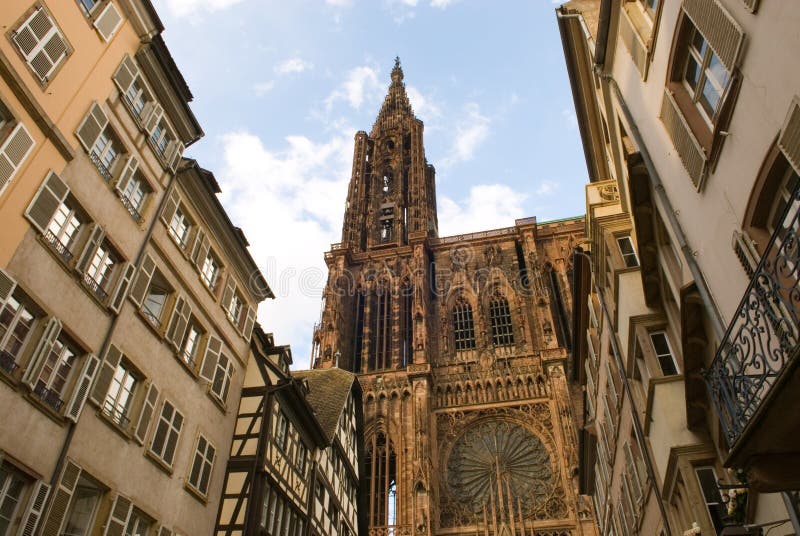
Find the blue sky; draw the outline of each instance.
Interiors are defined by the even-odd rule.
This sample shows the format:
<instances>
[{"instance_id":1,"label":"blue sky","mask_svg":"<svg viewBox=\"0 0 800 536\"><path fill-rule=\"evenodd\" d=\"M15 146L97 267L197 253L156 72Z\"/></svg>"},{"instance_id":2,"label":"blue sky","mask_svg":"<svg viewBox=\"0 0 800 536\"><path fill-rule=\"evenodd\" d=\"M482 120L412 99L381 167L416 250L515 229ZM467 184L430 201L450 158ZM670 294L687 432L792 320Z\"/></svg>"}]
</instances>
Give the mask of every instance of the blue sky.
<instances>
[{"instance_id":1,"label":"blue sky","mask_svg":"<svg viewBox=\"0 0 800 536\"><path fill-rule=\"evenodd\" d=\"M166 27L164 37L195 96L193 108L207 135L186 153L214 172L223 189L222 202L249 239L252 253L278 298L261 306L258 319L280 344L292 344L296 368L307 368L312 327L319 315L321 290L326 276L322 253L339 240L355 131L370 130L388 86L395 55L400 56L412 105L425 124L426 157L436 168L441 236L513 225L514 218L536 215L540 221L583 214L586 172L552 0L154 0Z\"/></svg>"}]
</instances>

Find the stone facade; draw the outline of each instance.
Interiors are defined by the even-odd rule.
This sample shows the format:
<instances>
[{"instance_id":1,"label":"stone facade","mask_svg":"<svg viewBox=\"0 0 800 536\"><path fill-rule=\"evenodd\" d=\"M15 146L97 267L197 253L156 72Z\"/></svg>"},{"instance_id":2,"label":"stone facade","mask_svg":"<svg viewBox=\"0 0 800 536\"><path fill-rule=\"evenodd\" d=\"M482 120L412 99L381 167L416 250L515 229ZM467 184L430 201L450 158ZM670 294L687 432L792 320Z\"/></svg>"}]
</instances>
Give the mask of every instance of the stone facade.
<instances>
[{"instance_id":1,"label":"stone facade","mask_svg":"<svg viewBox=\"0 0 800 536\"><path fill-rule=\"evenodd\" d=\"M571 306L571 251L584 238L582 217L540 224L533 218L517 220L513 227L444 238L438 237L434 169L425 158L422 122L415 117L407 97L398 60L392 72L392 83L371 133L357 132L342 240L324 255L330 271L321 319L314 332L313 367L339 367L356 373L363 392L364 444L361 515L366 517L370 536L432 534L594 534L591 505L578 496L573 476L577 465L577 446L568 381Z\"/></svg>"}]
</instances>

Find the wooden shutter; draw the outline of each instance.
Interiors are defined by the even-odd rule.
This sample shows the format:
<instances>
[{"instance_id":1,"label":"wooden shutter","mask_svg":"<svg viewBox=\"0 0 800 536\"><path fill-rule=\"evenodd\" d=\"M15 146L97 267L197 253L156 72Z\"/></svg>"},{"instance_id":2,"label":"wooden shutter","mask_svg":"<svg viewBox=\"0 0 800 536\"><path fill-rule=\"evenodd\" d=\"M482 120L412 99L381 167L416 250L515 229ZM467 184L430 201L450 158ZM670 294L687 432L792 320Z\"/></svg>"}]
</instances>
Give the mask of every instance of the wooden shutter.
<instances>
[{"instance_id":1,"label":"wooden shutter","mask_svg":"<svg viewBox=\"0 0 800 536\"><path fill-rule=\"evenodd\" d=\"M0 309L1 311L7 301L12 295L16 287L16 282L8 273L1 269L0 270Z\"/></svg>"},{"instance_id":2,"label":"wooden shutter","mask_svg":"<svg viewBox=\"0 0 800 536\"><path fill-rule=\"evenodd\" d=\"M40 187L27 209L25 214L29 220L40 233L44 234L53 216L60 205L68 196L70 189L54 172L50 172Z\"/></svg>"},{"instance_id":3,"label":"wooden shutter","mask_svg":"<svg viewBox=\"0 0 800 536\"><path fill-rule=\"evenodd\" d=\"M125 530L130 518L133 508L132 502L124 496L118 494L115 498L114 502L109 514L103 536L124 536Z\"/></svg>"},{"instance_id":4,"label":"wooden shutter","mask_svg":"<svg viewBox=\"0 0 800 536\"><path fill-rule=\"evenodd\" d=\"M99 406L102 406L104 402L115 373L123 355L119 348L112 344L108 348L96 374L96 379L90 395L90 400Z\"/></svg>"},{"instance_id":5,"label":"wooden shutter","mask_svg":"<svg viewBox=\"0 0 800 536\"><path fill-rule=\"evenodd\" d=\"M252 332L257 315L257 309L251 306L247 310L247 314L242 333L245 338L249 340Z\"/></svg>"},{"instance_id":6,"label":"wooden shutter","mask_svg":"<svg viewBox=\"0 0 800 536\"><path fill-rule=\"evenodd\" d=\"M173 188L163 208L161 215L162 221L169 227L181 201L181 197L177 189Z\"/></svg>"},{"instance_id":7,"label":"wooden shutter","mask_svg":"<svg viewBox=\"0 0 800 536\"><path fill-rule=\"evenodd\" d=\"M778 142L778 145L785 156L796 172L800 174L800 97L795 96L793 100L781 131Z\"/></svg>"},{"instance_id":8,"label":"wooden shutter","mask_svg":"<svg viewBox=\"0 0 800 536\"><path fill-rule=\"evenodd\" d=\"M192 261L198 269L202 269L203 263L209 247L210 243L205 232L198 226L198 229L194 239L190 257ZM204 255L203 251L204 245L206 253Z\"/></svg>"},{"instance_id":9,"label":"wooden shutter","mask_svg":"<svg viewBox=\"0 0 800 536\"><path fill-rule=\"evenodd\" d=\"M91 230L75 268L81 273L84 273L88 268L99 246L101 245L105 235L103 228L98 223L92 223Z\"/></svg>"},{"instance_id":10,"label":"wooden shutter","mask_svg":"<svg viewBox=\"0 0 800 536\"><path fill-rule=\"evenodd\" d=\"M155 268L155 262L149 254L145 254L130 293L131 298L137 306L141 305L145 297L151 281Z\"/></svg>"},{"instance_id":11,"label":"wooden shutter","mask_svg":"<svg viewBox=\"0 0 800 536\"><path fill-rule=\"evenodd\" d=\"M130 155L126 164L116 184L115 189L119 196L122 197L129 182L134 176L139 166L139 160L134 155Z\"/></svg>"},{"instance_id":12,"label":"wooden shutter","mask_svg":"<svg viewBox=\"0 0 800 536\"><path fill-rule=\"evenodd\" d=\"M119 279L111 301L109 303L109 307L115 312L119 313L136 270L135 266L132 263L126 262L123 266L118 268L119 272Z\"/></svg>"},{"instance_id":13,"label":"wooden shutter","mask_svg":"<svg viewBox=\"0 0 800 536\"><path fill-rule=\"evenodd\" d=\"M110 41L122 22L122 16L111 1L107 5L92 23L106 42Z\"/></svg>"},{"instance_id":14,"label":"wooden shutter","mask_svg":"<svg viewBox=\"0 0 800 536\"><path fill-rule=\"evenodd\" d=\"M32 389L37 381L40 369L45 359L52 348L56 339L60 334L62 325L59 319L51 317L48 321L33 353L21 380Z\"/></svg>"},{"instance_id":15,"label":"wooden shutter","mask_svg":"<svg viewBox=\"0 0 800 536\"><path fill-rule=\"evenodd\" d=\"M26 510L22 518L19 530L17 536L33 536L39 524L50 490L50 485L40 480L35 483L31 492Z\"/></svg>"},{"instance_id":16,"label":"wooden shutter","mask_svg":"<svg viewBox=\"0 0 800 536\"><path fill-rule=\"evenodd\" d=\"M86 356L85 362L80 375L77 381L71 398L68 404L66 412L66 418L77 423L86 401L88 398L92 383L97 372L100 361L98 357L91 353Z\"/></svg>"},{"instance_id":17,"label":"wooden shutter","mask_svg":"<svg viewBox=\"0 0 800 536\"><path fill-rule=\"evenodd\" d=\"M20 122L16 126L0 147L0 194L12 179L27 157L30 153L35 144L34 140L24 125Z\"/></svg>"},{"instance_id":18,"label":"wooden shutter","mask_svg":"<svg viewBox=\"0 0 800 536\"><path fill-rule=\"evenodd\" d=\"M41 81L46 81L56 68L68 54L68 46L59 29L44 8L40 7L12 34L13 41L22 53L26 61Z\"/></svg>"},{"instance_id":19,"label":"wooden shutter","mask_svg":"<svg viewBox=\"0 0 800 536\"><path fill-rule=\"evenodd\" d=\"M81 468L69 460L66 460L59 484L56 489L45 524L42 531L41 536L60 536L61 532L61 528L72 496L74 492L81 473Z\"/></svg>"},{"instance_id":20,"label":"wooden shutter","mask_svg":"<svg viewBox=\"0 0 800 536\"><path fill-rule=\"evenodd\" d=\"M210 382L213 381L215 372L221 351L222 347L222 341L218 338L212 335L210 335L208 340L204 357L200 372L200 377Z\"/></svg>"},{"instance_id":21,"label":"wooden shutter","mask_svg":"<svg viewBox=\"0 0 800 536\"><path fill-rule=\"evenodd\" d=\"M159 390L155 384L151 382L149 386L137 424L134 434L136 439L140 444L144 444L146 438L147 432L158 398Z\"/></svg>"},{"instance_id":22,"label":"wooden shutter","mask_svg":"<svg viewBox=\"0 0 800 536\"><path fill-rule=\"evenodd\" d=\"M215 372L214 380L211 386L211 392L224 403L226 396L226 386L228 386L232 375L232 364L229 358L223 354L220 354Z\"/></svg>"},{"instance_id":23,"label":"wooden shutter","mask_svg":"<svg viewBox=\"0 0 800 536\"><path fill-rule=\"evenodd\" d=\"M191 307L185 297L179 295L172 313L166 334L167 338L175 349L179 349L185 333L191 313Z\"/></svg>"},{"instance_id":24,"label":"wooden shutter","mask_svg":"<svg viewBox=\"0 0 800 536\"><path fill-rule=\"evenodd\" d=\"M149 115L145 124L145 129L150 136L156 127L161 119L163 115L163 109L158 103L154 102L152 108L149 113Z\"/></svg>"},{"instance_id":25,"label":"wooden shutter","mask_svg":"<svg viewBox=\"0 0 800 536\"><path fill-rule=\"evenodd\" d=\"M619 29L620 39L625 46L642 78L646 79L648 64L648 51L647 44L644 42L624 6L621 11ZM632 8L638 9L637 5Z\"/></svg>"},{"instance_id":26,"label":"wooden shutter","mask_svg":"<svg viewBox=\"0 0 800 536\"><path fill-rule=\"evenodd\" d=\"M181 160L183 152L185 148L184 144L176 141L175 143L174 152L168 159L170 169L173 173L177 171L178 166Z\"/></svg>"},{"instance_id":27,"label":"wooden shutter","mask_svg":"<svg viewBox=\"0 0 800 536\"><path fill-rule=\"evenodd\" d=\"M234 277L230 274L227 279L224 291L222 297L221 304L227 315L229 309L230 303L234 296L236 287Z\"/></svg>"},{"instance_id":28,"label":"wooden shutter","mask_svg":"<svg viewBox=\"0 0 800 536\"><path fill-rule=\"evenodd\" d=\"M114 81L122 93L124 99L126 93L135 79L139 74L139 70L132 58L126 54L117 70L113 76Z\"/></svg>"},{"instance_id":29,"label":"wooden shutter","mask_svg":"<svg viewBox=\"0 0 800 536\"><path fill-rule=\"evenodd\" d=\"M729 71L733 71L737 64L744 39L744 33L739 25L718 0L684 0L683 9Z\"/></svg>"},{"instance_id":30,"label":"wooden shutter","mask_svg":"<svg viewBox=\"0 0 800 536\"><path fill-rule=\"evenodd\" d=\"M707 158L704 150L697 140L669 90L665 90L660 115L662 121L672 141L674 146L696 189L701 190L706 171Z\"/></svg>"},{"instance_id":31,"label":"wooden shutter","mask_svg":"<svg viewBox=\"0 0 800 536\"><path fill-rule=\"evenodd\" d=\"M108 124L108 117L97 102L93 102L87 114L76 131L76 135L84 148L88 153L91 150L98 138Z\"/></svg>"}]
</instances>

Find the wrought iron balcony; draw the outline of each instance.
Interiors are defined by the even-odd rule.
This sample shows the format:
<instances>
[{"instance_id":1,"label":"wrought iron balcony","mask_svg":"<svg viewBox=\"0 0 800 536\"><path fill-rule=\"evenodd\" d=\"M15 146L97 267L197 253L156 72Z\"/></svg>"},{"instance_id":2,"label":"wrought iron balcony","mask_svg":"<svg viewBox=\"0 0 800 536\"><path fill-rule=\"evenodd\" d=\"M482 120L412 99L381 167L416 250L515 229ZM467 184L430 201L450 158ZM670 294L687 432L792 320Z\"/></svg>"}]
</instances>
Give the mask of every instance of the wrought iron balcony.
<instances>
[{"instance_id":1,"label":"wrought iron balcony","mask_svg":"<svg viewBox=\"0 0 800 536\"><path fill-rule=\"evenodd\" d=\"M34 388L33 392L45 403L56 411L59 411L63 405L63 401L60 398L59 393L49 389L38 383Z\"/></svg>"},{"instance_id":2,"label":"wrought iron balcony","mask_svg":"<svg viewBox=\"0 0 800 536\"><path fill-rule=\"evenodd\" d=\"M710 367L704 374L710 395L721 422L727 440L732 450L741 450L739 443L745 433L764 413L765 402L773 398L776 390L791 379L798 352L798 329L800 323L800 216L800 188L786 207L779 227L773 235L756 269ZM785 409L779 418L784 419L793 409Z\"/></svg>"},{"instance_id":3,"label":"wrought iron balcony","mask_svg":"<svg viewBox=\"0 0 800 536\"><path fill-rule=\"evenodd\" d=\"M88 273L84 274L82 279L84 284L97 298L97 299L103 303L107 300L108 296L107 291L103 288L101 284L94 280Z\"/></svg>"},{"instance_id":4,"label":"wrought iron balcony","mask_svg":"<svg viewBox=\"0 0 800 536\"><path fill-rule=\"evenodd\" d=\"M16 363L15 356L9 352L5 350L0 350L0 369L4 370L6 373L11 374L18 368L18 364Z\"/></svg>"},{"instance_id":5,"label":"wrought iron balcony","mask_svg":"<svg viewBox=\"0 0 800 536\"><path fill-rule=\"evenodd\" d=\"M112 174L105 164L93 150L90 154L90 159L106 182L110 182L114 179Z\"/></svg>"},{"instance_id":6,"label":"wrought iron balcony","mask_svg":"<svg viewBox=\"0 0 800 536\"><path fill-rule=\"evenodd\" d=\"M49 244L52 250L62 259L64 263L68 263L72 260L73 254L58 238L58 237L49 230L45 232L44 237L45 241Z\"/></svg>"},{"instance_id":7,"label":"wrought iron balcony","mask_svg":"<svg viewBox=\"0 0 800 536\"><path fill-rule=\"evenodd\" d=\"M120 199L122 203L136 222L141 224L144 221L139 211L135 205L131 201L131 200L123 195L121 195Z\"/></svg>"}]
</instances>

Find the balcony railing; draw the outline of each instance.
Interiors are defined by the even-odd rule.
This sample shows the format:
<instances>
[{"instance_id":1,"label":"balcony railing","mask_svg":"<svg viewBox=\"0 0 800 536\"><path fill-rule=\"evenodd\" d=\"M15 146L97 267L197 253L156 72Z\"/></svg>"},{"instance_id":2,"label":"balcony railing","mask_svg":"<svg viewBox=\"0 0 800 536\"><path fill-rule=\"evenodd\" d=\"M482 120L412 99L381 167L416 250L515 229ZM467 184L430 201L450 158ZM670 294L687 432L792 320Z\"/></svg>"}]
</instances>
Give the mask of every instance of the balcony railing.
<instances>
[{"instance_id":1,"label":"balcony railing","mask_svg":"<svg viewBox=\"0 0 800 536\"><path fill-rule=\"evenodd\" d=\"M798 327L800 323L800 207L800 187L794 193L784 212L780 225L773 235L718 349L710 368L705 373L705 378L712 400L719 415L729 446L733 447L738 441L764 401L790 364L798 357Z\"/></svg>"},{"instance_id":2,"label":"balcony railing","mask_svg":"<svg viewBox=\"0 0 800 536\"><path fill-rule=\"evenodd\" d=\"M368 536L412 536L412 529L410 525L389 525L387 526L377 526L369 528Z\"/></svg>"},{"instance_id":3,"label":"balcony railing","mask_svg":"<svg viewBox=\"0 0 800 536\"><path fill-rule=\"evenodd\" d=\"M59 411L63 405L63 402L60 398L59 393L56 392L45 387L38 383L34 388L33 392L45 403L56 411Z\"/></svg>"},{"instance_id":4,"label":"balcony railing","mask_svg":"<svg viewBox=\"0 0 800 536\"><path fill-rule=\"evenodd\" d=\"M93 150L90 154L90 159L106 182L111 182L113 179L113 175L100 158Z\"/></svg>"},{"instance_id":5,"label":"balcony railing","mask_svg":"<svg viewBox=\"0 0 800 536\"><path fill-rule=\"evenodd\" d=\"M95 280L87 273L83 275L83 283L101 302L105 303L108 297L107 291Z\"/></svg>"},{"instance_id":6,"label":"balcony railing","mask_svg":"<svg viewBox=\"0 0 800 536\"><path fill-rule=\"evenodd\" d=\"M119 197L121 201L124 206L137 223L142 223L143 219L140 213L137 208L133 204L130 199L123 195Z\"/></svg>"},{"instance_id":7,"label":"balcony railing","mask_svg":"<svg viewBox=\"0 0 800 536\"><path fill-rule=\"evenodd\" d=\"M44 237L45 241L49 244L51 248L65 263L69 263L73 256L72 252L61 242L55 234L48 230L45 232Z\"/></svg>"},{"instance_id":8,"label":"balcony railing","mask_svg":"<svg viewBox=\"0 0 800 536\"><path fill-rule=\"evenodd\" d=\"M18 364L16 363L15 356L9 352L5 350L0 350L0 369L11 375L18 367Z\"/></svg>"}]
</instances>

